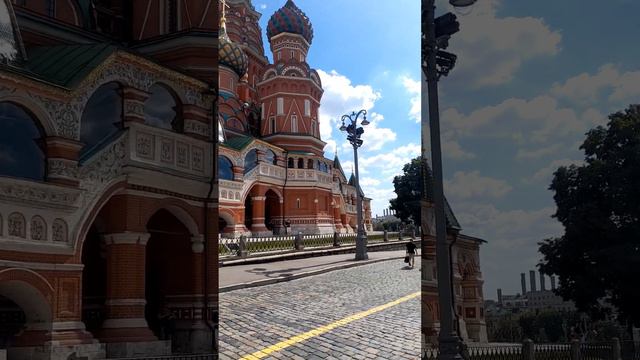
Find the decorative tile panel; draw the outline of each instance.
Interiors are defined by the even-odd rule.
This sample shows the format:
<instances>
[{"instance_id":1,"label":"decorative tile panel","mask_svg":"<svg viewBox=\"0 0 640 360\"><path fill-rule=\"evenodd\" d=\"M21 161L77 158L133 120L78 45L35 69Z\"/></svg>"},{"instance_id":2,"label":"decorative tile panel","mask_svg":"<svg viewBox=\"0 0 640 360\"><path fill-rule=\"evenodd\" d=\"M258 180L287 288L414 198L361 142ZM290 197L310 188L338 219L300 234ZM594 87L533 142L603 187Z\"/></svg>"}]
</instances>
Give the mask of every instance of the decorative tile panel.
<instances>
[{"instance_id":1,"label":"decorative tile panel","mask_svg":"<svg viewBox=\"0 0 640 360\"><path fill-rule=\"evenodd\" d=\"M46 228L47 230L46 224L43 218L39 216L34 216L31 220L30 231L32 240L41 241L46 241L47 239Z\"/></svg>"},{"instance_id":2,"label":"decorative tile panel","mask_svg":"<svg viewBox=\"0 0 640 360\"><path fill-rule=\"evenodd\" d=\"M154 159L154 135L138 132L136 139L136 154L140 157L150 159Z\"/></svg>"},{"instance_id":3,"label":"decorative tile panel","mask_svg":"<svg viewBox=\"0 0 640 360\"><path fill-rule=\"evenodd\" d=\"M176 161L178 166L181 167L185 168L189 168L189 145L185 143L181 142L177 142L176 149Z\"/></svg>"},{"instance_id":4,"label":"decorative tile panel","mask_svg":"<svg viewBox=\"0 0 640 360\"><path fill-rule=\"evenodd\" d=\"M174 161L174 141L170 139L162 138L161 137L160 144L160 161L162 162L169 163L173 163Z\"/></svg>"}]
</instances>

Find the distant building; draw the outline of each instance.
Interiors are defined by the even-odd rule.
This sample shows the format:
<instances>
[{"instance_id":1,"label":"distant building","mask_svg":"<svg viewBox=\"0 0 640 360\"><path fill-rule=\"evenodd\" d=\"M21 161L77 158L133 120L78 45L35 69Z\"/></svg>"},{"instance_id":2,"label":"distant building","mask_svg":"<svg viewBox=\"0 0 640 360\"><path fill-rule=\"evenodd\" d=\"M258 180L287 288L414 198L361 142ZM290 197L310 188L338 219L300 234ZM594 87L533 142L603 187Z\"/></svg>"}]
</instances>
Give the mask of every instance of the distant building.
<instances>
[{"instance_id":1,"label":"distant building","mask_svg":"<svg viewBox=\"0 0 640 360\"><path fill-rule=\"evenodd\" d=\"M496 305L498 312L516 313L523 311L547 310L566 311L576 311L574 303L570 301L566 301L560 296L554 293L556 286L555 277L551 276L551 290L546 289L546 284L544 275L540 272L540 291L536 286L535 271L530 271L530 292L526 288L526 280L525 273L521 273L521 282L523 295L519 294L513 295L503 295L501 289L497 289L498 301Z\"/></svg>"}]
</instances>

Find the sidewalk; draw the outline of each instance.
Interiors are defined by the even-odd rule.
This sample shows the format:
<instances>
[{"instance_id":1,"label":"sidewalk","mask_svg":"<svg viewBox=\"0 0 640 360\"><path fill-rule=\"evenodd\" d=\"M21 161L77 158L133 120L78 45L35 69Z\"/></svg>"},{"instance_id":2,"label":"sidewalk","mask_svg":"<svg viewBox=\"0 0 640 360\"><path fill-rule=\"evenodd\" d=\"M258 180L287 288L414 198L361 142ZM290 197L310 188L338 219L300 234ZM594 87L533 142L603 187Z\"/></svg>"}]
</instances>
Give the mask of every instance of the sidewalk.
<instances>
[{"instance_id":1,"label":"sidewalk","mask_svg":"<svg viewBox=\"0 0 640 360\"><path fill-rule=\"evenodd\" d=\"M400 250L368 252L369 260L355 261L355 253L342 254L296 259L291 259L266 263L228 266L219 267L219 292L225 292L238 289L266 285L324 273L330 271L369 264L389 260L395 260L402 263L406 250Z\"/></svg>"}]
</instances>

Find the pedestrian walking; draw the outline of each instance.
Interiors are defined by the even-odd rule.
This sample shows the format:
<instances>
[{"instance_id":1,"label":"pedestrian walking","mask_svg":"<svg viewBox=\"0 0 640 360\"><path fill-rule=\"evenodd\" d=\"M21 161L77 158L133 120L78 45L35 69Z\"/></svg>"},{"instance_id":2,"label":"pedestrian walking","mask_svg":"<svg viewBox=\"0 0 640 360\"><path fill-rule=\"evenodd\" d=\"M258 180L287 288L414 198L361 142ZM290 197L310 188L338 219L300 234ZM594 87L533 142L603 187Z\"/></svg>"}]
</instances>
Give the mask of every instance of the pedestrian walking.
<instances>
[{"instance_id":1,"label":"pedestrian walking","mask_svg":"<svg viewBox=\"0 0 640 360\"><path fill-rule=\"evenodd\" d=\"M411 268L415 267L414 266L415 260L415 256L417 253L417 246L414 244L413 239L409 239L409 241L406 245L407 250L406 257L408 257L408 263Z\"/></svg>"}]
</instances>

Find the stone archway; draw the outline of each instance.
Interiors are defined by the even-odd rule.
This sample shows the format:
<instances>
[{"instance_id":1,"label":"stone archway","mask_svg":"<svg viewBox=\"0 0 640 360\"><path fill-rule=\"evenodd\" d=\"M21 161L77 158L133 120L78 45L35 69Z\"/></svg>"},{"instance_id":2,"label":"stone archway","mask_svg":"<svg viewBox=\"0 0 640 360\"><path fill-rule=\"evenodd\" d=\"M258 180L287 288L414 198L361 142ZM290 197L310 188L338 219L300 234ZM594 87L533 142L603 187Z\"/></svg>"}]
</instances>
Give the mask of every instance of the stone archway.
<instances>
[{"instance_id":1,"label":"stone archway","mask_svg":"<svg viewBox=\"0 0 640 360\"><path fill-rule=\"evenodd\" d=\"M169 318L168 312L173 298L178 295L190 293L194 285L193 272L190 265L192 258L191 239L192 235L188 229L179 219L166 209L161 209L151 216L147 224L147 230L150 235L146 250L145 279L145 297L146 301L145 318L150 328L160 340L171 340L174 332L175 325Z\"/></svg>"},{"instance_id":2,"label":"stone archway","mask_svg":"<svg viewBox=\"0 0 640 360\"><path fill-rule=\"evenodd\" d=\"M6 344L10 355L16 351L20 352L19 348L42 345L51 337L53 314L51 303L53 296L53 290L50 284L38 274L29 270L17 269L0 270L0 299L12 306L12 310L18 314L24 314L23 325L20 329L15 329L10 335L10 343ZM24 358L24 356L17 355L17 357Z\"/></svg>"},{"instance_id":3,"label":"stone archway","mask_svg":"<svg viewBox=\"0 0 640 360\"><path fill-rule=\"evenodd\" d=\"M265 194L265 212L264 216L265 220L265 226L276 235L283 232L282 221L282 209L281 196L271 189L269 189Z\"/></svg>"}]
</instances>

